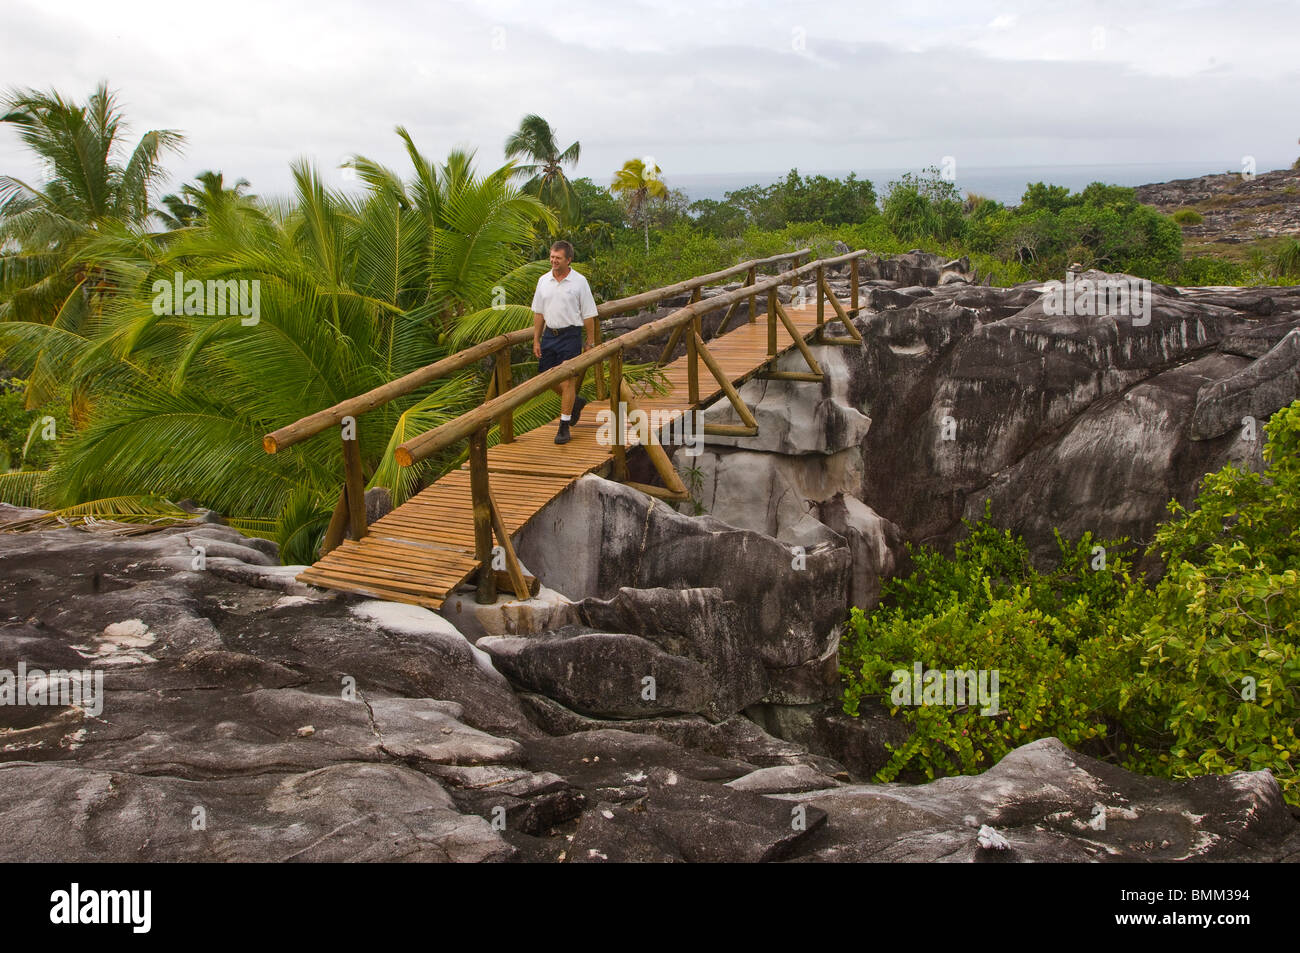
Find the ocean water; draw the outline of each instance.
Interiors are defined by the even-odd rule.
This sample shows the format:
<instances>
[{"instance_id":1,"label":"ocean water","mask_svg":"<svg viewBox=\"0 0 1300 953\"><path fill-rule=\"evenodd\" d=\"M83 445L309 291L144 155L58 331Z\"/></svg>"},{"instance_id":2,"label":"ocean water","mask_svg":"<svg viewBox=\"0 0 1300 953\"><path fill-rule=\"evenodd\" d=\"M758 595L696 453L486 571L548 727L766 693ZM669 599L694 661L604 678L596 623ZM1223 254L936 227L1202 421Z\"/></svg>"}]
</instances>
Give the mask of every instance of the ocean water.
<instances>
[{"instance_id":1,"label":"ocean water","mask_svg":"<svg viewBox=\"0 0 1300 953\"><path fill-rule=\"evenodd\" d=\"M1211 161L1181 162L1086 165L1019 166L968 168L957 165L954 185L963 195L972 192L1012 205L1019 203L1027 185L1036 182L1066 186L1076 192L1097 181L1115 185L1134 186L1217 173L1241 171L1225 164L1217 165ZM785 178L787 171L777 172L665 175L664 180L669 187L683 190L692 200L705 199L723 200L726 192L750 185L767 186ZM906 172L921 173L921 167L907 168L855 169L858 178L871 180L878 196L887 191L888 183L898 179ZM801 176L817 174L842 179L849 173L848 169L799 169Z\"/></svg>"}]
</instances>

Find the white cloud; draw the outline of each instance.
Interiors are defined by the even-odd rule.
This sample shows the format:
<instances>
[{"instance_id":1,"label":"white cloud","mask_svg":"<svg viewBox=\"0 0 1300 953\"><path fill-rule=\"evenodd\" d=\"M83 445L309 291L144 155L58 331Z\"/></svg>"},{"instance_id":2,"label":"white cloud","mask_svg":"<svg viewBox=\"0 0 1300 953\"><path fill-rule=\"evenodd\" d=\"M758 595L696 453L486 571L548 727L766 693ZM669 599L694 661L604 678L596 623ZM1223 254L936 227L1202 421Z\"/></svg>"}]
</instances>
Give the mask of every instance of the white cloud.
<instances>
[{"instance_id":1,"label":"white cloud","mask_svg":"<svg viewBox=\"0 0 1300 953\"><path fill-rule=\"evenodd\" d=\"M287 190L289 160L306 155L341 183L335 165L355 151L405 170L406 161L392 127L404 123L427 154L439 158L457 144L475 147L483 165L500 163L504 139L526 113L537 112L553 123L564 146L577 138L584 147L579 172L604 182L628 157L653 154L671 182L673 173L927 165L953 154L963 166L1205 160L1215 168L1235 167L1248 152L1265 168L1294 159L1296 128L1281 125L1276 103L1300 99L1292 40L1300 33L1300 8L1291 3L1173 0L1145 5L1093 2L858 3L848 0L742 3L731 0L662 0L620 3L576 0L552 7L522 0L416 3L295 2L286 4L234 0L214 8L127 1L114 4L111 21L100 2L9 0L0 52L6 86L53 88L80 100L103 77L120 90L133 128L180 127L189 137L186 155L170 165L182 180L208 167L251 179L256 192ZM0 170L32 177L36 172L12 132L0 127ZM807 41L802 51L791 44L797 29Z\"/></svg>"}]
</instances>

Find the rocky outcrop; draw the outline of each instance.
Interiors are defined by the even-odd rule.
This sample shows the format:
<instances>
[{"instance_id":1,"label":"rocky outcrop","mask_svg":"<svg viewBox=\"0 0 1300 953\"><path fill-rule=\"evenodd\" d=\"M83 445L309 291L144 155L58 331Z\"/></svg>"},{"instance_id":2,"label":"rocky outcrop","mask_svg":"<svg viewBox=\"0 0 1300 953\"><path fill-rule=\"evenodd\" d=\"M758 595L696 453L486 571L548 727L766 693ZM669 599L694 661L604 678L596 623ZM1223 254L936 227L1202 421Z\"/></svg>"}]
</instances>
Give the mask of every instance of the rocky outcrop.
<instances>
[{"instance_id":1,"label":"rocky outcrop","mask_svg":"<svg viewBox=\"0 0 1300 953\"><path fill-rule=\"evenodd\" d=\"M982 514L984 499L992 499L995 520L1027 537L1037 556L1047 561L1057 553L1051 528L1147 542L1171 498L1189 504L1203 475L1230 462L1261 469L1262 425L1270 414L1300 396L1287 334L1300 326L1300 291L1268 288L1277 310L1265 320L1255 313L1257 293L1153 287L1149 317L1048 315L1041 285L1010 289L941 287L858 320L867 343L859 361L851 366L850 401L873 419L863 445L865 479L858 498L915 541L948 544L964 532L960 520ZM1242 440L1244 415L1258 418L1253 440Z\"/></svg>"},{"instance_id":2,"label":"rocky outcrop","mask_svg":"<svg viewBox=\"0 0 1300 953\"><path fill-rule=\"evenodd\" d=\"M1186 208L1196 211L1202 216L1202 222L1182 226L1185 239L1190 244L1222 243L1235 244L1261 239L1300 233L1300 207L1295 194L1300 187L1300 169L1266 171L1248 176L1236 171L1139 186L1136 191L1137 200L1169 215Z\"/></svg>"},{"instance_id":3,"label":"rocky outcrop","mask_svg":"<svg viewBox=\"0 0 1300 953\"><path fill-rule=\"evenodd\" d=\"M1296 829L1267 773L1175 783L1138 778L1039 742L1014 753L985 775L914 787L853 784L846 767L769 734L740 714L718 720L680 710L699 706L688 691L670 711L621 710L616 718L593 717L538 692L517 692L493 663L576 697L595 684L588 708L601 709L624 693L617 667L565 680L556 671L557 658L599 669L599 654L571 647L589 636L618 636L623 659L630 639L650 665L679 664L699 697L718 691L728 671L750 672L719 712L767 691L761 639L750 641L745 608L720 589L623 589L568 605L572 628L529 639L482 637L477 649L445 619L424 610L316 591L292 581L296 568L273 566L273 548L217 523L128 537L69 529L0 535L0 586L7 612L0 633L0 670L24 671L34 692L82 669L102 673L103 695L0 708L0 859L7 861L605 861L618 860L987 859L973 846L983 825L1007 842L1000 859L1285 859L1298 853ZM1096 802L1105 805L1106 832L1082 826ZM658 697L672 694L670 665Z\"/></svg>"},{"instance_id":4,"label":"rocky outcrop","mask_svg":"<svg viewBox=\"0 0 1300 953\"><path fill-rule=\"evenodd\" d=\"M1279 860L1296 855L1295 825L1269 772L1259 772L1197 778L1177 784L1144 778L1073 752L1051 737L1022 746L980 775L949 778L919 786L849 785L821 792L777 795L783 801L826 812L827 822L803 844L799 859L821 861L977 862L1221 861L1245 855Z\"/></svg>"},{"instance_id":5,"label":"rocky outcrop","mask_svg":"<svg viewBox=\"0 0 1300 953\"><path fill-rule=\"evenodd\" d=\"M516 547L522 561L549 586L573 600L614 597L620 589L680 589L715 588L738 606L752 646L766 667L782 667L820 656L845 607L850 556L845 546L823 543L801 551L770 536L737 528L710 517L689 517L629 487L588 475L546 507L517 535Z\"/></svg>"}]
</instances>

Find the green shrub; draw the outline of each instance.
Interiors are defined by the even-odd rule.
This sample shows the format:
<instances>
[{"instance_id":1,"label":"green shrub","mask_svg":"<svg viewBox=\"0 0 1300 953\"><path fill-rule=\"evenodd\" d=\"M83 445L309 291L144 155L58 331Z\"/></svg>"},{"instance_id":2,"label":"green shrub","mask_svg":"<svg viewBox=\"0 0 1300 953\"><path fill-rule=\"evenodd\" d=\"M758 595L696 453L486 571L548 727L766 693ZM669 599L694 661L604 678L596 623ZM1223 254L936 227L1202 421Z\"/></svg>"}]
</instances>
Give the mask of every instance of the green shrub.
<instances>
[{"instance_id":1,"label":"green shrub","mask_svg":"<svg viewBox=\"0 0 1300 953\"><path fill-rule=\"evenodd\" d=\"M877 780L978 772L1018 746L1049 734L1077 747L1089 745L1109 732L1105 699L1118 694L1114 657L1099 646L1120 644L1109 624L1110 616L1126 597L1130 566L1118 548L1108 556L1105 568L1093 570L1095 542L1087 534L1073 546L1058 537L1061 559L1056 569L1044 574L1034 569L1023 541L993 526L987 506L984 517L956 547L954 556L908 548L916 570L907 577L886 582L881 606L869 616L854 608L842 642L841 671L845 684L843 710L856 716L864 700L887 704L895 715L902 711L913 733L878 774ZM923 669L998 672L998 713L981 714L978 706L921 705L901 708L890 699L892 673L911 670L918 661ZM1111 687L1099 697L1097 690L1103 683Z\"/></svg>"},{"instance_id":2,"label":"green shrub","mask_svg":"<svg viewBox=\"0 0 1300 953\"><path fill-rule=\"evenodd\" d=\"M1277 278L1300 278L1300 241L1293 237L1286 240L1276 251L1273 273Z\"/></svg>"},{"instance_id":3,"label":"green shrub","mask_svg":"<svg viewBox=\"0 0 1300 953\"><path fill-rule=\"evenodd\" d=\"M1225 260L1203 257L1191 257L1183 260L1178 267L1174 283L1185 286L1218 285L1243 285L1248 282L1249 276L1245 268L1239 264Z\"/></svg>"},{"instance_id":4,"label":"green shrub","mask_svg":"<svg viewBox=\"0 0 1300 953\"><path fill-rule=\"evenodd\" d=\"M926 174L919 176L907 173L899 180L891 182L881 210L886 224L894 234L905 241L913 242L919 239L932 239L942 242L952 241L961 237L965 229L964 203L953 183L940 177L937 170L928 170Z\"/></svg>"},{"instance_id":5,"label":"green shrub","mask_svg":"<svg viewBox=\"0 0 1300 953\"><path fill-rule=\"evenodd\" d=\"M1182 208L1174 212L1172 216L1173 220L1181 226L1196 225L1200 224L1204 221L1204 217L1200 213L1193 209L1189 208Z\"/></svg>"},{"instance_id":6,"label":"green shrub","mask_svg":"<svg viewBox=\"0 0 1300 953\"><path fill-rule=\"evenodd\" d=\"M1171 519L1158 529L1153 545L1169 568L1150 596L1150 611L1139 630L1127 636L1139 667L1119 699L1127 714L1161 729L1136 745L1127 760L1139 769L1178 777L1268 768L1277 776L1290 803L1300 804L1300 782L1293 764L1300 749L1300 537L1300 409L1299 401L1275 414L1268 424L1264 475L1230 466L1206 477L1193 511L1171 502Z\"/></svg>"},{"instance_id":7,"label":"green shrub","mask_svg":"<svg viewBox=\"0 0 1300 953\"><path fill-rule=\"evenodd\" d=\"M1034 569L1023 541L992 525L989 509L949 557L930 550L911 550L914 572L885 583L881 605L869 615L854 608L842 640L843 710L856 715L864 704L884 704L910 724L912 736L895 750L876 778L927 777L982 770L1019 744L1047 736L1130 769L1173 778L1267 768L1275 774L1290 805L1300 805L1300 779L1294 766L1300 740L1300 416L1300 400L1275 414L1267 426L1264 474L1229 467L1207 476L1191 510L1173 501L1149 551L1164 560L1165 574L1152 586L1133 574L1122 541L1099 544L1086 535L1072 545L1057 536L1061 559L1050 573ZM982 716L972 705L901 707L891 695L891 675L919 663L926 669L998 671L999 713Z\"/></svg>"}]
</instances>

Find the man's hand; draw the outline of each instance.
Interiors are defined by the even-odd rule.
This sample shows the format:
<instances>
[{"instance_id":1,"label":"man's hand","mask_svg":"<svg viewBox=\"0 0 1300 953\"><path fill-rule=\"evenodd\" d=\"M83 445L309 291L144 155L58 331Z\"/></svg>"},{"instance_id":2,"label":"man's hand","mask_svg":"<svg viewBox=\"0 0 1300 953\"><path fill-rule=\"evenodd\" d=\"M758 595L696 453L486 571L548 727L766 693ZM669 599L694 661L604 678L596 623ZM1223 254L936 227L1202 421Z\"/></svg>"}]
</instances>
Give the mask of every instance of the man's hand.
<instances>
[{"instance_id":1,"label":"man's hand","mask_svg":"<svg viewBox=\"0 0 1300 953\"><path fill-rule=\"evenodd\" d=\"M540 360L541 356L541 341L539 337L535 337L533 343L533 350L534 356Z\"/></svg>"}]
</instances>

